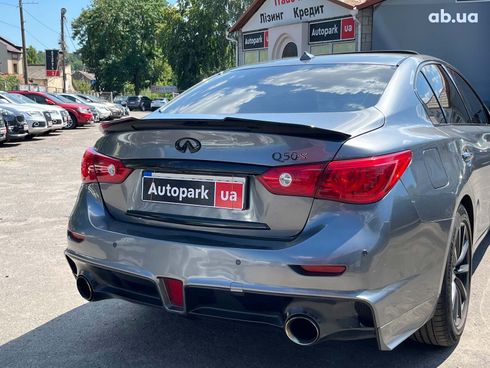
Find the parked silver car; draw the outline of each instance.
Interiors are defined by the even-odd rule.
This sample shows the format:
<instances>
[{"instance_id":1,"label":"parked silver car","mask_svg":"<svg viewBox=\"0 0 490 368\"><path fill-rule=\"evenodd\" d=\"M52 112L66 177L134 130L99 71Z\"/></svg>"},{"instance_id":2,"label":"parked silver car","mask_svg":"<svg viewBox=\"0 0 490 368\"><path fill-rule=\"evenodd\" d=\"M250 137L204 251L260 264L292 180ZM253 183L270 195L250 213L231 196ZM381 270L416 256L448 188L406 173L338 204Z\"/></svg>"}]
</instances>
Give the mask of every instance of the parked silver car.
<instances>
[{"instance_id":1,"label":"parked silver car","mask_svg":"<svg viewBox=\"0 0 490 368\"><path fill-rule=\"evenodd\" d=\"M96 113L98 117L98 120L108 120L111 116L111 112L108 107L101 103L92 102L83 99L78 96L79 95L67 93L61 93L57 96L61 96L73 102L84 104L92 108L92 113Z\"/></svg>"},{"instance_id":2,"label":"parked silver car","mask_svg":"<svg viewBox=\"0 0 490 368\"><path fill-rule=\"evenodd\" d=\"M121 106L117 104L106 101L97 97L83 94L76 94L77 97L88 103L93 103L102 104L104 105L109 109L111 113L110 118L113 119L122 117L124 114L124 108Z\"/></svg>"},{"instance_id":3,"label":"parked silver car","mask_svg":"<svg viewBox=\"0 0 490 368\"><path fill-rule=\"evenodd\" d=\"M361 53L318 57L306 54L298 60L290 59L226 71L197 85L143 120L130 119L101 125L105 134L84 155L82 165L83 183L69 223L66 255L81 295L92 302L113 297L159 307L174 313L262 323L283 329L291 341L306 346L322 340L377 338L380 350L391 350L409 337L431 345L452 346L459 340L465 325L471 293L472 256L490 227L490 113L470 85L451 65L432 57L408 53Z\"/></svg>"}]
</instances>

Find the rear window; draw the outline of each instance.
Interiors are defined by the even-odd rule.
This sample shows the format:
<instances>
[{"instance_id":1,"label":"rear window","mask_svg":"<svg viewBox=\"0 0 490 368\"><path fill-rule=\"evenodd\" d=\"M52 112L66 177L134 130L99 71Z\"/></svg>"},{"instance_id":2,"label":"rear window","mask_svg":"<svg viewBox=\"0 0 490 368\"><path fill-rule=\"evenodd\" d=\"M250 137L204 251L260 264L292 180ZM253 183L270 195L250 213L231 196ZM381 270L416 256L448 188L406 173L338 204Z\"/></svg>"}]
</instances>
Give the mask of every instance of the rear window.
<instances>
[{"instance_id":1,"label":"rear window","mask_svg":"<svg viewBox=\"0 0 490 368\"><path fill-rule=\"evenodd\" d=\"M310 113L355 111L369 108L377 103L395 71L395 67L384 65L354 64L333 64L329 65L315 65L281 66L235 70L223 73L199 84L170 103L162 111L167 113L184 114L236 114L259 113Z\"/></svg>"}]
</instances>

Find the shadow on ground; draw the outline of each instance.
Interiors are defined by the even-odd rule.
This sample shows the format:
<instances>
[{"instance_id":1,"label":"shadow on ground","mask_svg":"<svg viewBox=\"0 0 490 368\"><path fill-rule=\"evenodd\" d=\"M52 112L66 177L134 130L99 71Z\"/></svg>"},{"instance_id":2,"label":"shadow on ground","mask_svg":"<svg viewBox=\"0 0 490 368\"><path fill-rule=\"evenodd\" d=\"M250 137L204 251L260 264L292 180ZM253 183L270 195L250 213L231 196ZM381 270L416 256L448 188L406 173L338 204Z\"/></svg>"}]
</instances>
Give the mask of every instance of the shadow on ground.
<instances>
[{"instance_id":1,"label":"shadow on ground","mask_svg":"<svg viewBox=\"0 0 490 368\"><path fill-rule=\"evenodd\" d=\"M154 309L118 301L105 301L83 305L0 347L0 359L2 367L148 367L156 366L169 367L326 367L333 365L340 367L434 367L439 365L451 355L452 350L432 348L408 341L393 352L378 352L375 340L351 342L328 342L305 348L294 345L288 341L281 331L260 326L239 324L218 320L190 320Z\"/></svg>"},{"instance_id":2,"label":"shadow on ground","mask_svg":"<svg viewBox=\"0 0 490 368\"><path fill-rule=\"evenodd\" d=\"M451 355L454 349L433 348L408 340L392 352L379 352L375 340L348 342L327 342L309 347L299 347L289 342L281 330L262 326L243 324L219 320L191 320L156 309L135 305L121 301L111 300L83 305L47 323L0 347L0 360L2 368L7 367L164 367L266 367L270 368L299 367L437 367ZM488 248L490 241L488 236L475 254L474 267L479 265Z\"/></svg>"}]
</instances>

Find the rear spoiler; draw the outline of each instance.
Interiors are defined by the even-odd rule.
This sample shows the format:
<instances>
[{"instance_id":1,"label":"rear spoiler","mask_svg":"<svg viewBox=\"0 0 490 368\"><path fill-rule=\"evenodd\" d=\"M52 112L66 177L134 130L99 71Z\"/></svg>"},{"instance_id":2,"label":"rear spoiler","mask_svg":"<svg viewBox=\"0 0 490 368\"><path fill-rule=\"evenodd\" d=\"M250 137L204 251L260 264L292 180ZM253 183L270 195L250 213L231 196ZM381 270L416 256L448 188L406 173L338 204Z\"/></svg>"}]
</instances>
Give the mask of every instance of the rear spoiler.
<instances>
[{"instance_id":1,"label":"rear spoiler","mask_svg":"<svg viewBox=\"0 0 490 368\"><path fill-rule=\"evenodd\" d=\"M139 119L130 117L126 117L115 121L102 123L101 130L105 134L135 131L170 129L168 130L185 129L214 130L236 132L245 132L271 134L320 139L343 142L350 138L348 134L306 125L255 120L231 117L226 117L219 120L213 119Z\"/></svg>"}]
</instances>

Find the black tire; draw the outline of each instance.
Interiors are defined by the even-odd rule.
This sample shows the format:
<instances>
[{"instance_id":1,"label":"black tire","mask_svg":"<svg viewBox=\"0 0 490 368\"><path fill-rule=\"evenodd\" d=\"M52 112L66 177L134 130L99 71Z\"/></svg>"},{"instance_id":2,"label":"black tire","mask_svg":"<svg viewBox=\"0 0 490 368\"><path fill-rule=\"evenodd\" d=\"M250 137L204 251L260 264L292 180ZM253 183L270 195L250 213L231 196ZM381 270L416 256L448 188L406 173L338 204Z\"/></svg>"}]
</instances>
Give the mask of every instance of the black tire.
<instances>
[{"instance_id":1,"label":"black tire","mask_svg":"<svg viewBox=\"0 0 490 368\"><path fill-rule=\"evenodd\" d=\"M70 114L71 120L66 127L66 129L73 129L77 128L78 124L78 121L75 115L71 113Z\"/></svg>"},{"instance_id":2,"label":"black tire","mask_svg":"<svg viewBox=\"0 0 490 368\"><path fill-rule=\"evenodd\" d=\"M471 225L468 214L464 206L460 204L455 218L450 250L446 264L446 268L442 288L435 311L434 316L420 329L413 335L413 339L421 343L445 347L453 346L458 343L464 330L470 301L471 279L472 274L471 259L472 234ZM455 301L451 300L454 293Z\"/></svg>"},{"instance_id":3,"label":"black tire","mask_svg":"<svg viewBox=\"0 0 490 368\"><path fill-rule=\"evenodd\" d=\"M146 112L146 107L144 103L142 103L140 109L142 109L140 110L144 112L145 110Z\"/></svg>"},{"instance_id":4,"label":"black tire","mask_svg":"<svg viewBox=\"0 0 490 368\"><path fill-rule=\"evenodd\" d=\"M34 135L30 134L28 134L25 138L26 142L28 140L32 140L34 137Z\"/></svg>"}]
</instances>

